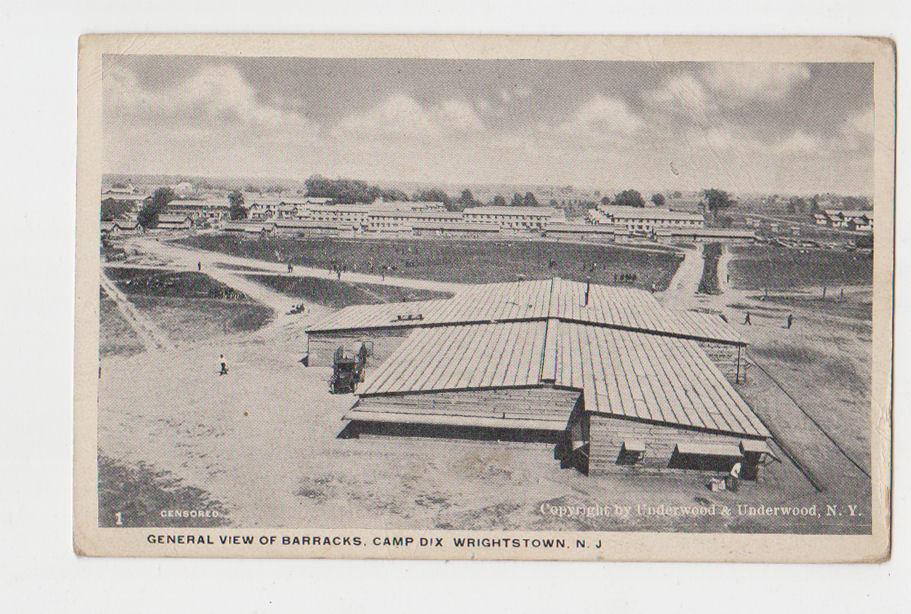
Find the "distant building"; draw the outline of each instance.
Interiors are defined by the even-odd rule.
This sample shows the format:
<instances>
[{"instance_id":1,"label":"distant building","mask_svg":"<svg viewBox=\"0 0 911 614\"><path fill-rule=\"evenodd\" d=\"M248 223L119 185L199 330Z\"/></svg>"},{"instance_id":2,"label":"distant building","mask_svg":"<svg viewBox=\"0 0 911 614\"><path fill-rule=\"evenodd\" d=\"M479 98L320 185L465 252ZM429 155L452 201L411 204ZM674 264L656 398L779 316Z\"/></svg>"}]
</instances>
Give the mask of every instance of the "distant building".
<instances>
[{"instance_id":1,"label":"distant building","mask_svg":"<svg viewBox=\"0 0 911 614\"><path fill-rule=\"evenodd\" d=\"M140 233L144 230L135 220L119 219L113 221L101 222L100 231L100 235L114 238L126 236L132 236Z\"/></svg>"},{"instance_id":2,"label":"distant building","mask_svg":"<svg viewBox=\"0 0 911 614\"><path fill-rule=\"evenodd\" d=\"M351 226L335 222L318 221L306 219L297 219L283 220L274 220L274 232L281 235L288 236L310 237L311 236L326 236L353 235L355 229Z\"/></svg>"},{"instance_id":3,"label":"distant building","mask_svg":"<svg viewBox=\"0 0 911 614\"><path fill-rule=\"evenodd\" d=\"M131 184L127 184L125 185L113 185L103 192L103 195L118 196L133 196L139 194L139 190Z\"/></svg>"},{"instance_id":4,"label":"distant building","mask_svg":"<svg viewBox=\"0 0 911 614\"><path fill-rule=\"evenodd\" d=\"M443 210L393 211L389 210L376 210L369 213L367 217L367 230L376 232L387 231L412 230L417 225L451 223L462 222L463 215L458 212L450 212Z\"/></svg>"},{"instance_id":5,"label":"distant building","mask_svg":"<svg viewBox=\"0 0 911 614\"><path fill-rule=\"evenodd\" d=\"M170 201L165 208L166 214L179 216L184 215L189 216L194 223L198 225L204 222L215 222L230 219L230 201L226 198L211 197L204 199L199 198L193 199L178 199Z\"/></svg>"},{"instance_id":6,"label":"distant building","mask_svg":"<svg viewBox=\"0 0 911 614\"><path fill-rule=\"evenodd\" d=\"M598 209L594 208L595 209L588 209L586 220L591 224L608 224L613 225L611 221Z\"/></svg>"},{"instance_id":7,"label":"distant building","mask_svg":"<svg viewBox=\"0 0 911 614\"><path fill-rule=\"evenodd\" d=\"M196 194L196 186L190 182L185 181L171 186L175 194L180 198L190 198Z\"/></svg>"},{"instance_id":8,"label":"distant building","mask_svg":"<svg viewBox=\"0 0 911 614\"><path fill-rule=\"evenodd\" d=\"M702 199L698 198L667 198L663 206L665 208L675 211L680 211L694 213L705 213L705 208Z\"/></svg>"},{"instance_id":9,"label":"distant building","mask_svg":"<svg viewBox=\"0 0 911 614\"><path fill-rule=\"evenodd\" d=\"M274 231L275 225L269 222L262 223L258 222L240 221L225 222L222 226L222 230L228 233L242 235L269 235Z\"/></svg>"},{"instance_id":10,"label":"distant building","mask_svg":"<svg viewBox=\"0 0 911 614\"><path fill-rule=\"evenodd\" d=\"M564 211L545 207L491 206L485 206L463 210L463 220L468 223L481 224L493 224L498 226L503 230L544 230L549 223L565 219Z\"/></svg>"},{"instance_id":11,"label":"distant building","mask_svg":"<svg viewBox=\"0 0 911 614\"><path fill-rule=\"evenodd\" d=\"M436 201L431 202L415 201L386 201L378 200L371 203L341 204L307 204L301 208L302 214L298 219L307 219L318 222L333 223L349 226L362 230L397 230L410 229L409 220L432 219L453 219L446 209L444 203ZM460 215L455 214L457 220Z\"/></svg>"},{"instance_id":12,"label":"distant building","mask_svg":"<svg viewBox=\"0 0 911 614\"><path fill-rule=\"evenodd\" d=\"M192 218L186 214L160 214L158 217L157 230L188 230L192 228L193 224Z\"/></svg>"},{"instance_id":13,"label":"distant building","mask_svg":"<svg viewBox=\"0 0 911 614\"><path fill-rule=\"evenodd\" d=\"M853 210L847 210L825 209L824 213L828 220L829 225L833 227L861 231L873 231L873 211Z\"/></svg>"},{"instance_id":14,"label":"distant building","mask_svg":"<svg viewBox=\"0 0 911 614\"><path fill-rule=\"evenodd\" d=\"M486 236L492 236L498 234L500 230L499 226L491 224L474 224L461 221L417 221L412 223L412 233L416 236L432 236L456 238L474 238Z\"/></svg>"},{"instance_id":15,"label":"distant building","mask_svg":"<svg viewBox=\"0 0 911 614\"><path fill-rule=\"evenodd\" d=\"M355 227L360 229L366 227L367 223L367 217L371 210L371 205L365 204L331 204L329 205L313 205L306 207L309 214L309 219L319 222L330 222Z\"/></svg>"},{"instance_id":16,"label":"distant building","mask_svg":"<svg viewBox=\"0 0 911 614\"><path fill-rule=\"evenodd\" d=\"M607 222L626 229L631 232L650 232L665 229L692 229L704 227L704 218L702 214L679 211L656 207L633 207L606 205L600 205L597 210L606 218Z\"/></svg>"}]
</instances>

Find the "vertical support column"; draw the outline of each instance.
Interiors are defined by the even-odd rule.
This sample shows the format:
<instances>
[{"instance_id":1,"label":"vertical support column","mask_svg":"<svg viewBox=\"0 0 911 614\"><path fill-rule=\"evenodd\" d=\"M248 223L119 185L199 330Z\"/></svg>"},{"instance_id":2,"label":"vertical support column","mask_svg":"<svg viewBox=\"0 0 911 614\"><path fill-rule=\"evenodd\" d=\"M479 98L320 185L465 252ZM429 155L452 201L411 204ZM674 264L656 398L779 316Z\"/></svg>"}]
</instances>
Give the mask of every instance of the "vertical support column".
<instances>
[{"instance_id":1,"label":"vertical support column","mask_svg":"<svg viewBox=\"0 0 911 614\"><path fill-rule=\"evenodd\" d=\"M737 358L735 372L735 383L739 384L739 378L741 351L741 346L738 345L737 352Z\"/></svg>"}]
</instances>

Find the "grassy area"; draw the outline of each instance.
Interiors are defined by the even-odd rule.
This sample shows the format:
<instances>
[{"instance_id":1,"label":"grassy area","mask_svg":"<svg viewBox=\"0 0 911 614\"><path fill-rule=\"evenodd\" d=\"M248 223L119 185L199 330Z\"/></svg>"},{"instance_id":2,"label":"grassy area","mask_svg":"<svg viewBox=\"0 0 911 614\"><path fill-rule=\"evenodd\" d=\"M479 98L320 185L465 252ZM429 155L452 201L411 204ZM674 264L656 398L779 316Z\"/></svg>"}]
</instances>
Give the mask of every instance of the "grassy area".
<instances>
[{"instance_id":1,"label":"grassy area","mask_svg":"<svg viewBox=\"0 0 911 614\"><path fill-rule=\"evenodd\" d=\"M301 239L269 238L263 239L217 235L199 235L178 241L196 248L270 261L290 259L296 265L327 269L342 268L359 272L379 274L385 268L387 275L461 283L480 283L514 281L520 276L530 279L547 279L555 276L581 281L589 278L595 283L616 284L621 276L635 276L637 286L648 289L653 283L658 290L665 289L683 257L671 251L647 251L608 245L534 241L490 241L403 239L347 239L330 237Z\"/></svg>"},{"instance_id":2,"label":"grassy area","mask_svg":"<svg viewBox=\"0 0 911 614\"><path fill-rule=\"evenodd\" d=\"M139 295L153 297L166 297L224 299L240 302L253 303L252 299L201 272L193 271L172 271L155 269L108 267L105 272L123 293L130 295Z\"/></svg>"},{"instance_id":3,"label":"grassy area","mask_svg":"<svg viewBox=\"0 0 911 614\"><path fill-rule=\"evenodd\" d=\"M745 331L751 336L751 352L800 403L803 408L859 463L869 469L870 431L872 319L870 291L854 291L822 299L820 293L804 294L770 295L763 300L761 295L750 297L754 325ZM784 329L787 314L794 314L792 329Z\"/></svg>"},{"instance_id":4,"label":"grassy area","mask_svg":"<svg viewBox=\"0 0 911 614\"><path fill-rule=\"evenodd\" d=\"M396 287L387 285L352 283L330 279L276 275L248 275L250 279L288 296L303 298L309 302L336 309L357 304L374 304L392 302L417 301L445 298L450 298L452 294L428 290Z\"/></svg>"},{"instance_id":5,"label":"grassy area","mask_svg":"<svg viewBox=\"0 0 911 614\"><path fill-rule=\"evenodd\" d=\"M769 307L784 312L790 309L808 310L820 317L846 319L859 321L847 323L859 326L859 332L869 335L872 322L872 301L867 292L849 292L841 294L833 290L828 293L825 299L818 293L811 295L780 295L772 294L765 298L761 295L749 297L754 300L761 300L765 303L770 303L783 307Z\"/></svg>"},{"instance_id":6,"label":"grassy area","mask_svg":"<svg viewBox=\"0 0 911 614\"><path fill-rule=\"evenodd\" d=\"M795 249L770 246L731 246L733 257L730 263L731 282L734 288L757 289L777 289L798 288L803 286L872 285L873 257L868 254L833 250L811 249Z\"/></svg>"},{"instance_id":7,"label":"grassy area","mask_svg":"<svg viewBox=\"0 0 911 614\"><path fill-rule=\"evenodd\" d=\"M169 271L152 269L111 267L105 270L108 275L135 306L155 323L175 342L189 342L258 329L270 321L273 311L240 292L198 271ZM102 337L110 338L109 344L128 343L133 330L125 331L114 321L106 323L102 317Z\"/></svg>"},{"instance_id":8,"label":"grassy area","mask_svg":"<svg viewBox=\"0 0 911 614\"><path fill-rule=\"evenodd\" d=\"M102 289L100 295L99 348L99 357L118 356L130 357L145 350L140 339L120 313L115 302L107 296Z\"/></svg>"},{"instance_id":9,"label":"grassy area","mask_svg":"<svg viewBox=\"0 0 911 614\"><path fill-rule=\"evenodd\" d=\"M157 472L149 465L141 463L135 468L130 468L108 457L98 454L98 489L99 525L103 527L215 527L229 524L228 511L219 501L211 499L204 490L182 484L181 479L166 471ZM197 517L163 517L161 511L196 511Z\"/></svg>"}]
</instances>

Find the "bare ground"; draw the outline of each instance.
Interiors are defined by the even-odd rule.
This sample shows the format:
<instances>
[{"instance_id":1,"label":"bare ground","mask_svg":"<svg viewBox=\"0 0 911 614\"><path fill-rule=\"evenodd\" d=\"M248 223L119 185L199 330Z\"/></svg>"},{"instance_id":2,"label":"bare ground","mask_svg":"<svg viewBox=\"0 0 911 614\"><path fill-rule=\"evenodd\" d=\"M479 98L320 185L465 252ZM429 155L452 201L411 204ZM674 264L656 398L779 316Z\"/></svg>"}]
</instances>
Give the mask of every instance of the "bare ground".
<instances>
[{"instance_id":1,"label":"bare ground","mask_svg":"<svg viewBox=\"0 0 911 614\"><path fill-rule=\"evenodd\" d=\"M426 439L384 438L339 439L343 415L354 399L349 395L329 395L327 390L328 368L304 368L297 362L304 340L305 320L287 319L262 334L219 337L174 351L103 357L99 406L99 453L127 471L141 472L143 467L178 478L223 506L232 526L406 528L575 529L760 532L854 532L868 530L869 511L863 519L775 518L737 515L677 516L658 513L636 514L635 507L756 504L824 505L830 501L848 504L869 502L869 481L818 434L800 412L786 406L782 391L755 370L740 391L762 417L776 420L789 435L789 442L832 486L820 496L789 462L771 466L761 484L746 484L739 493L711 493L706 487L707 476L696 473L627 474L595 478L559 468L549 445ZM869 431L851 419L862 413L864 363L867 341L852 328L863 324L846 317L836 329L828 318L801 316L792 331L781 332L781 315L756 313L753 327L743 327L763 364L801 400L817 395L820 407L808 406L851 456L865 447L857 435ZM732 321L743 312L736 305L755 305L759 302L743 294L690 298L682 288L698 285L702 266L683 274L678 300L704 310L726 313ZM630 509L630 514L565 515L554 511L576 506ZM853 395L831 383L852 376L858 377ZM230 369L229 376L218 376L218 355L224 353ZM819 364L820 372L804 367Z\"/></svg>"}]
</instances>

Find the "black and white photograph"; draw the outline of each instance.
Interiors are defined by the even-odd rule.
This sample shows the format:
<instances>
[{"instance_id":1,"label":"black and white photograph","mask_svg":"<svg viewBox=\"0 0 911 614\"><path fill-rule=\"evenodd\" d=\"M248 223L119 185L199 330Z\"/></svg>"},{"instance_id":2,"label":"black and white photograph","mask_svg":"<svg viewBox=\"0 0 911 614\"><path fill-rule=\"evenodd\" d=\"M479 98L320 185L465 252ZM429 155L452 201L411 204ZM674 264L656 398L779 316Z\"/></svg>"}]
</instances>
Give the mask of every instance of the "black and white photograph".
<instances>
[{"instance_id":1,"label":"black and white photograph","mask_svg":"<svg viewBox=\"0 0 911 614\"><path fill-rule=\"evenodd\" d=\"M888 543L893 217L891 158L878 157L876 134L891 135L894 109L873 94L895 87L880 45L830 39L831 53L746 54L700 38L687 43L694 52L638 60L632 55L521 53L504 43L503 53L397 54L384 46L268 54L170 47L165 39L134 52L95 46L82 57L95 63L88 111L91 173L81 175L77 334L97 345L97 356L77 357L77 374L92 386L77 414L77 548L87 553L239 557L255 547L267 556L598 559L637 558L637 552L610 547L611 540L661 535L867 537L853 554L799 546L770 556L758 540L755 558L878 558ZM718 558L663 550L665 558Z\"/></svg>"}]
</instances>

